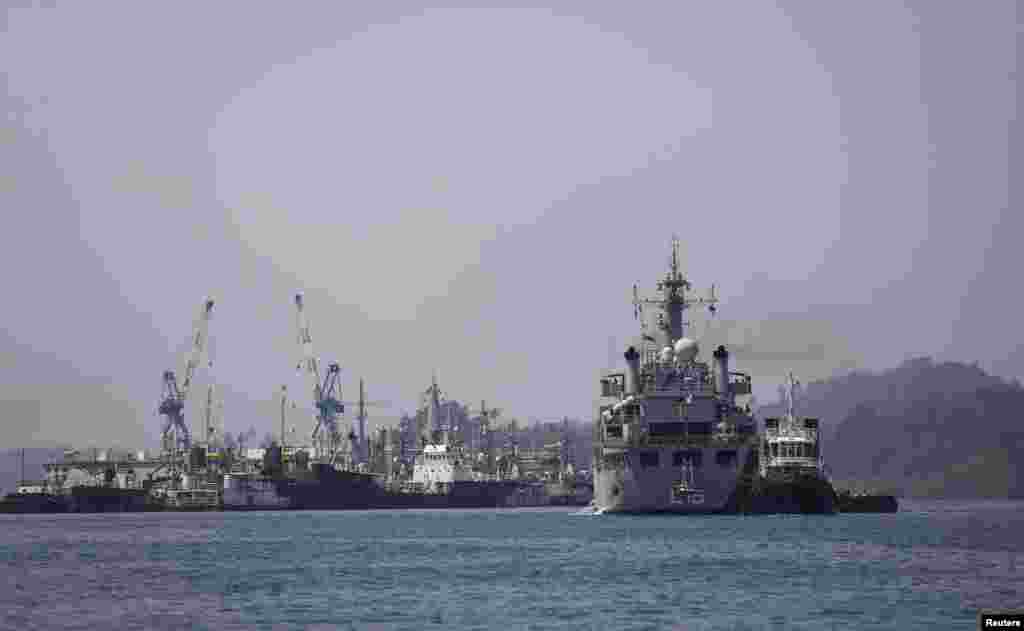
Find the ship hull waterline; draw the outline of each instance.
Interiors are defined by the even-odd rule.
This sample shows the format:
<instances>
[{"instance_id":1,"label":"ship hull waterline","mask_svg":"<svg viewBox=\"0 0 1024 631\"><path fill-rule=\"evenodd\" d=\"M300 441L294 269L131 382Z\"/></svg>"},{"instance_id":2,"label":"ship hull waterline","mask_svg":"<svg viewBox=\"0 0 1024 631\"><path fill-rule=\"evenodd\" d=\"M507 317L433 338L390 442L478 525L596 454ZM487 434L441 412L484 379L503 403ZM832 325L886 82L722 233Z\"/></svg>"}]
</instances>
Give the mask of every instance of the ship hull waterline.
<instances>
[{"instance_id":1,"label":"ship hull waterline","mask_svg":"<svg viewBox=\"0 0 1024 631\"><path fill-rule=\"evenodd\" d=\"M832 486L823 480L807 480L779 481L762 479L754 473L757 469L757 451L752 445L734 450L744 467L716 465L712 457L704 461L712 464L703 467L689 478L677 467L636 467L604 468L595 472L593 511L605 514L709 515L714 514L837 514L837 504ZM716 450L710 448L706 456L712 456Z\"/></svg>"}]
</instances>

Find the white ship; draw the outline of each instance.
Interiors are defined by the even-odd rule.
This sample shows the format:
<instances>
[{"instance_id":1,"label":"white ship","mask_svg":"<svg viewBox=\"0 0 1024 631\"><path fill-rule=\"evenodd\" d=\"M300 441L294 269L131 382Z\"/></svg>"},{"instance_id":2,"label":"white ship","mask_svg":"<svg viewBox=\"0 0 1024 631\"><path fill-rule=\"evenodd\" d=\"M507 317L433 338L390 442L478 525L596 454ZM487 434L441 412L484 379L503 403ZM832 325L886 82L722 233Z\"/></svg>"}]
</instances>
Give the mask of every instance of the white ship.
<instances>
[{"instance_id":1,"label":"white ship","mask_svg":"<svg viewBox=\"0 0 1024 631\"><path fill-rule=\"evenodd\" d=\"M790 373L787 386L787 412L783 418L769 418L765 420L765 429L762 441L762 452L760 460L760 473L762 477L772 479L793 479L801 477L826 478L820 447L819 434L819 421L815 418L798 419L795 410L796 390L800 382Z\"/></svg>"}]
</instances>

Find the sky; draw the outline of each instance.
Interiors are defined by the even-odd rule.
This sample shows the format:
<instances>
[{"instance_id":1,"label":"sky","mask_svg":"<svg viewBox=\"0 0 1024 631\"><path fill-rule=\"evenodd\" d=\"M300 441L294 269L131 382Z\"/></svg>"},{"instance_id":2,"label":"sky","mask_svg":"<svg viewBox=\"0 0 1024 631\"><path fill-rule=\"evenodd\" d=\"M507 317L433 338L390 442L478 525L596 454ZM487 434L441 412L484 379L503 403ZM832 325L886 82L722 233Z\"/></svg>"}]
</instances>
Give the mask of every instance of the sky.
<instances>
[{"instance_id":1,"label":"sky","mask_svg":"<svg viewBox=\"0 0 1024 631\"><path fill-rule=\"evenodd\" d=\"M1022 16L1015 1L979 3L730 2L499 4L9 2L5 6L0 47L5 115L0 121L0 288L0 445L155 445L163 422L156 415L164 369L180 369L196 315L207 294L217 301L210 329L212 367L199 373L197 389L214 382L222 396L227 431L276 429L279 388L286 383L298 404L288 423L310 430L311 387L294 372L299 355L292 295L304 291L316 355L343 366L343 399L357 399L359 377L366 378L373 426L413 409L434 373L450 398L496 406L518 419L591 418L598 377L638 331L630 300L633 283L650 290L666 268L672 234L679 234L685 271L701 296L714 284L721 302L716 317L694 312L691 333L706 350L721 342L737 345L736 368L752 373L758 397L771 398L790 369L808 380L854 369L881 370L914 356L973 362L1004 377L1024 377L1020 282L1021 191L1017 67ZM187 417L197 419L201 390L194 390Z\"/></svg>"}]
</instances>

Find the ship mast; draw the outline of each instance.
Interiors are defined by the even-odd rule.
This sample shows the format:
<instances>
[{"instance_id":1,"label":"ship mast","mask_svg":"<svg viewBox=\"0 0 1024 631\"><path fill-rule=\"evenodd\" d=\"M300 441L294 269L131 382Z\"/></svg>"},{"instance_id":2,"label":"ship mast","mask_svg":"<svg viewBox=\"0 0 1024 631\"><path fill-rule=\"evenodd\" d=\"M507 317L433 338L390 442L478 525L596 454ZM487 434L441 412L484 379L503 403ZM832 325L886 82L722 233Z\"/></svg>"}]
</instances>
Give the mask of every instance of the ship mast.
<instances>
[{"instance_id":1,"label":"ship mast","mask_svg":"<svg viewBox=\"0 0 1024 631\"><path fill-rule=\"evenodd\" d=\"M432 377L432 381L431 385L425 392L426 397L427 427L428 437L432 443L435 433L443 430L441 414L440 393L437 382L436 372Z\"/></svg>"},{"instance_id":2,"label":"ship mast","mask_svg":"<svg viewBox=\"0 0 1024 631\"><path fill-rule=\"evenodd\" d=\"M787 416L791 421L795 420L795 401L797 389L800 384L799 380L790 371L787 381Z\"/></svg>"},{"instance_id":3,"label":"ship mast","mask_svg":"<svg viewBox=\"0 0 1024 631\"><path fill-rule=\"evenodd\" d=\"M688 324L683 319L683 314L686 309L695 305L707 305L713 315L717 301L713 284L708 298L690 298L685 293L691 289L691 283L685 278L680 269L679 254L679 237L674 235L672 241L672 252L668 271L665 276L657 285L657 289L662 295L657 298L642 298L634 284L634 312L636 317L643 313L643 305L652 305L660 311L658 325L666 337L667 345L671 346L684 336L684 326ZM640 321L644 341L655 341L646 334L646 321Z\"/></svg>"}]
</instances>

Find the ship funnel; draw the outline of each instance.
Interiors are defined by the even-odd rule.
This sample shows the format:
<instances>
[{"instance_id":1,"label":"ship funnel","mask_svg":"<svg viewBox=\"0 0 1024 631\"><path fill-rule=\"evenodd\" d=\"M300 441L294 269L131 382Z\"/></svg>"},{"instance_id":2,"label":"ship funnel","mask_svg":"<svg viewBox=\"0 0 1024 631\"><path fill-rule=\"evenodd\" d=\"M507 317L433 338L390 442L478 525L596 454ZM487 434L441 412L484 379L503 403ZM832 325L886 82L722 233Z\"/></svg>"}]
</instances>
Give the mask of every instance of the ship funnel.
<instances>
[{"instance_id":1,"label":"ship funnel","mask_svg":"<svg viewBox=\"0 0 1024 631\"><path fill-rule=\"evenodd\" d=\"M717 387L720 394L726 396L730 395L729 384L729 354L723 345L719 345L713 354L715 364Z\"/></svg>"},{"instance_id":2,"label":"ship funnel","mask_svg":"<svg viewBox=\"0 0 1024 631\"><path fill-rule=\"evenodd\" d=\"M624 358L627 362L626 385L625 391L627 396L639 393L641 389L640 378L640 363L639 365L640 356L635 347L630 346L624 354Z\"/></svg>"}]
</instances>

